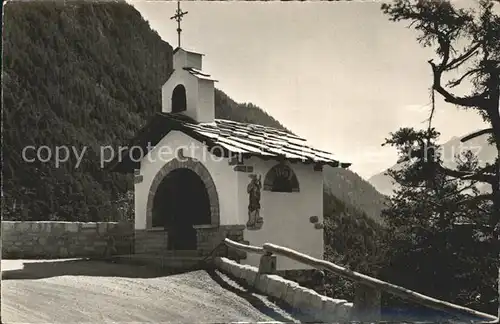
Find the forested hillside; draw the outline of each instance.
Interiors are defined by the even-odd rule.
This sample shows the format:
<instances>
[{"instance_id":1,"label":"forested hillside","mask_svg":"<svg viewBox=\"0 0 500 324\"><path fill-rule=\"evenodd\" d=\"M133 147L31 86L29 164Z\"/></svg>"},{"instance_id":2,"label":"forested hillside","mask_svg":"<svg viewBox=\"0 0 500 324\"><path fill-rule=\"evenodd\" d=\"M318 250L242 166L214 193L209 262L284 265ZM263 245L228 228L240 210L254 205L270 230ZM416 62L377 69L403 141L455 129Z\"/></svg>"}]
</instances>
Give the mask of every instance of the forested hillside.
<instances>
[{"instance_id":1,"label":"forested hillside","mask_svg":"<svg viewBox=\"0 0 500 324\"><path fill-rule=\"evenodd\" d=\"M387 208L388 198L383 195L379 192L369 183L354 172L347 169L324 167L324 182L325 190L329 191L334 196L344 203L350 209L352 214L364 213L369 218L380 224L382 220L380 216L383 209Z\"/></svg>"},{"instance_id":2,"label":"forested hillside","mask_svg":"<svg viewBox=\"0 0 500 324\"><path fill-rule=\"evenodd\" d=\"M99 166L100 145L116 145L133 135L151 114L160 109L160 87L171 69L172 48L150 29L139 13L127 5L109 3L95 4L52 2L34 2L9 2L4 6L3 63L3 146L4 162L3 175L6 213L3 218L62 220L103 220L117 217L114 204L120 192L125 192L131 183L127 177L103 171ZM77 169L75 158L56 168L53 162L25 162L22 156L22 149L30 145L37 147L45 145L53 149L57 146L70 146L79 151L88 146L86 157Z\"/></svg>"},{"instance_id":3,"label":"forested hillside","mask_svg":"<svg viewBox=\"0 0 500 324\"><path fill-rule=\"evenodd\" d=\"M125 3L88 3L34 2L9 2L4 6L3 63L3 157L4 219L89 221L122 219L123 204L128 200L126 193L132 189L131 177L104 171L99 165L100 147L110 145L115 147L124 143L156 112L161 110L161 87L172 70L172 47L157 34L133 7ZM215 95L216 117L283 128L276 120L252 104L238 104L218 89ZM380 199L373 191L367 194L361 178L349 171L342 170L338 172L329 172L329 185L335 187L333 193L351 207L366 197L370 200ZM54 148L58 146L65 146L80 153L86 147L85 157L79 166L73 152L69 160L56 168L53 159L47 162L28 162L23 159L23 148L28 146ZM357 214L356 219L363 218L371 207L361 204L360 212L355 208L346 213L345 206L337 207L339 213ZM26 158L33 159L33 151L28 151ZM325 205L331 205L331 200L325 199Z\"/></svg>"}]
</instances>

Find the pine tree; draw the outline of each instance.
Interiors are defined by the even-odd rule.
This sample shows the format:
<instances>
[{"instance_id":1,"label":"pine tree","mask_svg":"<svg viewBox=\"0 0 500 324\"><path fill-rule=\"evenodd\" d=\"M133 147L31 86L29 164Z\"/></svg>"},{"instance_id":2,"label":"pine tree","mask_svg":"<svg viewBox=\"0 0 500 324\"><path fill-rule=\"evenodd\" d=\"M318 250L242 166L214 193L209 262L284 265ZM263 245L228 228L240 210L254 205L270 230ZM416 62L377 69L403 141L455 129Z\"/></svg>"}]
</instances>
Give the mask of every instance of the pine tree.
<instances>
[{"instance_id":1,"label":"pine tree","mask_svg":"<svg viewBox=\"0 0 500 324\"><path fill-rule=\"evenodd\" d=\"M408 155L421 156L421 144L425 143L427 154L433 155L436 163L441 163L439 147L435 142L439 134L433 129L422 131L404 128L392 134L385 144L392 145L398 149L402 158L407 160L400 169L387 172L400 186L391 200L390 208L383 211L382 215L392 234L387 243L390 247L387 266L383 271L383 275L390 281L405 287L428 295L487 312L494 312L496 305L496 294L495 287L497 260L494 246L495 238L488 222L491 211L491 204L481 200L471 203L481 196L476 186L477 182L458 179L437 172L429 176L430 170L424 161L416 157L407 159ZM469 150L457 157L458 169L466 170L476 167L477 162Z\"/></svg>"},{"instance_id":2,"label":"pine tree","mask_svg":"<svg viewBox=\"0 0 500 324\"><path fill-rule=\"evenodd\" d=\"M447 102L460 108L476 111L489 126L461 140L465 141L484 134L490 134L489 142L497 147L498 155L495 160L485 166L462 169L451 169L444 166L425 151L420 150L421 155L416 157L424 163L427 172L423 175L429 180L440 174L457 179L479 181L490 185L491 193L475 196L468 204L488 202L491 207L489 217L489 227L495 231L497 250L500 242L500 15L497 14L500 0L479 0L476 9L459 8L450 1L415 0L397 0L392 3L382 5L381 9L394 21L407 21L419 34L418 41L424 46L433 48L438 59L428 61L432 72L432 90L443 98ZM451 91L459 86L468 87L470 91L469 95L459 95ZM497 310L498 314L496 324L500 318L500 303ZM500 279L497 285L500 296ZM500 278L500 268L497 273ZM432 121L432 110L430 120Z\"/></svg>"}]
</instances>

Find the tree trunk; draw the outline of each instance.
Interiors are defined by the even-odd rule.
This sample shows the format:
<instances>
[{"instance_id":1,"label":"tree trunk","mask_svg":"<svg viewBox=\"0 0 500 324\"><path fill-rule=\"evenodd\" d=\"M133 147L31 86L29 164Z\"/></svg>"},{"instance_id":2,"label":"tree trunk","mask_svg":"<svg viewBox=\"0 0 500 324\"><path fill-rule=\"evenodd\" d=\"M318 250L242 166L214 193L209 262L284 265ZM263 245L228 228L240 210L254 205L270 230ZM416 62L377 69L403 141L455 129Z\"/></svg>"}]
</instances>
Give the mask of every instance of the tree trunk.
<instances>
[{"instance_id":1,"label":"tree trunk","mask_svg":"<svg viewBox=\"0 0 500 324\"><path fill-rule=\"evenodd\" d=\"M491 322L494 323L500 323L500 266L499 264L498 271L497 285L498 291L498 301L497 299L498 306L497 317L496 321ZM498 250L500 247L500 221L498 222L497 222L495 231L496 236L496 240L495 244ZM500 196L497 192L496 198L494 198L494 212L496 212L500 217ZM497 250L498 256L499 261L500 259L500 251Z\"/></svg>"},{"instance_id":2,"label":"tree trunk","mask_svg":"<svg viewBox=\"0 0 500 324\"><path fill-rule=\"evenodd\" d=\"M498 256L499 261L500 259L500 146L497 138L497 143L498 155L496 169L496 181L492 184L493 202L493 214L492 216L495 221L496 219L495 230L494 234L496 238L495 247L496 245ZM500 323L500 265L499 263L498 272L498 280L497 284L498 292L498 301L497 299L498 306L497 319L495 323Z\"/></svg>"}]
</instances>

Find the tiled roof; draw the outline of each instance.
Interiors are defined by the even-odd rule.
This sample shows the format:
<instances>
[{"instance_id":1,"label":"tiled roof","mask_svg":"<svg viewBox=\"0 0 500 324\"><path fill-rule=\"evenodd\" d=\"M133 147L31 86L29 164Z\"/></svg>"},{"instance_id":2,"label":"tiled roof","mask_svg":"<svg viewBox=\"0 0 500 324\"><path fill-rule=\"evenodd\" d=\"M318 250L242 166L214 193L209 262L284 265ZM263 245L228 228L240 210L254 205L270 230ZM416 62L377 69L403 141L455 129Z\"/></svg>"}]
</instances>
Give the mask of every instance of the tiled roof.
<instances>
[{"instance_id":1,"label":"tiled roof","mask_svg":"<svg viewBox=\"0 0 500 324\"><path fill-rule=\"evenodd\" d=\"M190 74L200 79L210 80L213 81L218 82L217 80L213 79L210 75L203 72L195 68L189 67L185 67L184 70L188 71Z\"/></svg>"},{"instance_id":2,"label":"tiled roof","mask_svg":"<svg viewBox=\"0 0 500 324\"><path fill-rule=\"evenodd\" d=\"M280 159L310 163L326 164L335 167L347 168L351 164L339 162L331 153L316 149L307 144L306 140L288 132L274 128L255 124L244 123L221 119L217 119L212 123L194 123L190 118L180 114L160 113L147 125L143 128L132 142L145 148L147 142L154 146L171 130L178 130L183 132L206 145L210 148L219 147L225 156L240 155L244 157L259 156L263 158ZM134 168L127 159L128 152L124 152L121 162L112 163L111 169L129 172Z\"/></svg>"},{"instance_id":3,"label":"tiled roof","mask_svg":"<svg viewBox=\"0 0 500 324\"><path fill-rule=\"evenodd\" d=\"M176 47L178 48L174 49L173 54L174 54L178 51L182 49L184 51L188 53L197 54L203 56L205 56L205 54L198 52L190 50L184 49L185 48Z\"/></svg>"}]
</instances>

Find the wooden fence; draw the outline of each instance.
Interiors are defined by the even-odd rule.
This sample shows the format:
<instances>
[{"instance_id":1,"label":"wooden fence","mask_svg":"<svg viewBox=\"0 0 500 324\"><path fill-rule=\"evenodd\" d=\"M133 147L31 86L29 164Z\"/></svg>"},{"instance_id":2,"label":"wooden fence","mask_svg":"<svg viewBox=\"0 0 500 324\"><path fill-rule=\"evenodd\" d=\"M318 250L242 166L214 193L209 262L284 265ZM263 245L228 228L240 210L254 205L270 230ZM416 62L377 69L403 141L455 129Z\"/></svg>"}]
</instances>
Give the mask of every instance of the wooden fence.
<instances>
[{"instance_id":1,"label":"wooden fence","mask_svg":"<svg viewBox=\"0 0 500 324\"><path fill-rule=\"evenodd\" d=\"M382 292L391 294L398 297L426 307L454 315L455 316L459 315L469 319L478 319L488 321L498 320L496 316L484 313L468 308L430 297L408 289L371 277L345 268L324 260L317 259L307 255L288 248L268 243L264 244L263 247L250 246L232 241L226 238L224 242L227 247L250 253L262 254L265 261L269 260L269 256L276 255L283 256L307 265L319 270L325 270L353 281L357 284L356 294L354 302L354 312L357 320L380 320L380 297ZM263 266L263 261L258 269L265 268L268 273L269 267Z\"/></svg>"}]
</instances>

